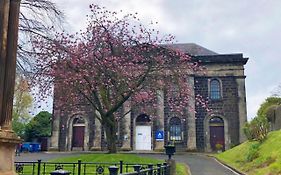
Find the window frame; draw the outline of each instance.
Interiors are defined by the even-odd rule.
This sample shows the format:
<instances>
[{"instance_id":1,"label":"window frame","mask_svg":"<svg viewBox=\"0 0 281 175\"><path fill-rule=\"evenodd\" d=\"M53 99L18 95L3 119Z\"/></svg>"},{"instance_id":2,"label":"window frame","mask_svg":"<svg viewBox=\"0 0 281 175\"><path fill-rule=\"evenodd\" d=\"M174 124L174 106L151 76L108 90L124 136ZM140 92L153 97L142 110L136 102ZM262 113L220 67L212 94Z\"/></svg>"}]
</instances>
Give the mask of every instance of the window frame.
<instances>
[{"instance_id":1,"label":"window frame","mask_svg":"<svg viewBox=\"0 0 281 175\"><path fill-rule=\"evenodd\" d=\"M182 122L180 118L178 117L172 117L169 121L169 139L168 137L169 141L172 141L179 142L183 141L183 137L182 133L183 131ZM176 120L178 121L173 121L173 119Z\"/></svg>"},{"instance_id":2,"label":"window frame","mask_svg":"<svg viewBox=\"0 0 281 175\"><path fill-rule=\"evenodd\" d=\"M223 96L221 95L223 94L222 89L222 83L220 79L216 78L211 78L213 79L209 79L208 87L210 88L208 88L209 94L208 92L209 96L209 99L213 101L220 100L222 100ZM217 89L212 88L214 87L212 83L212 82L216 82L218 83L215 88Z\"/></svg>"}]
</instances>

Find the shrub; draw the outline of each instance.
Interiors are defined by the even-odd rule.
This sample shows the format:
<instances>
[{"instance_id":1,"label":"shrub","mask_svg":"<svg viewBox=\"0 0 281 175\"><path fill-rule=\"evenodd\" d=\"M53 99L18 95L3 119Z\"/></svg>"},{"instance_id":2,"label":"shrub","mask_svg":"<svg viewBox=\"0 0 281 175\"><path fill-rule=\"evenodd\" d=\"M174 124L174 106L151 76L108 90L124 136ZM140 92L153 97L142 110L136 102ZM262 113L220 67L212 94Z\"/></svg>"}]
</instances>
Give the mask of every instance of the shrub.
<instances>
[{"instance_id":1,"label":"shrub","mask_svg":"<svg viewBox=\"0 0 281 175\"><path fill-rule=\"evenodd\" d=\"M216 150L221 151L223 149L223 145L219 143L218 143L215 145L216 149Z\"/></svg>"},{"instance_id":2,"label":"shrub","mask_svg":"<svg viewBox=\"0 0 281 175\"><path fill-rule=\"evenodd\" d=\"M267 119L264 115L259 116L255 117L252 121L245 124L243 130L248 140L255 140L261 142L263 142L266 138L269 131L269 123Z\"/></svg>"},{"instance_id":3,"label":"shrub","mask_svg":"<svg viewBox=\"0 0 281 175\"><path fill-rule=\"evenodd\" d=\"M258 158L259 154L258 150L260 145L260 143L256 143L256 144L251 145L251 147L250 147L248 152L246 156L246 160L249 162L254 160L254 159Z\"/></svg>"},{"instance_id":4,"label":"shrub","mask_svg":"<svg viewBox=\"0 0 281 175\"><path fill-rule=\"evenodd\" d=\"M245 123L245 124L243 128L244 133L247 138L247 139L251 141L252 140L254 140L254 136L252 131L251 126L249 122Z\"/></svg>"}]
</instances>

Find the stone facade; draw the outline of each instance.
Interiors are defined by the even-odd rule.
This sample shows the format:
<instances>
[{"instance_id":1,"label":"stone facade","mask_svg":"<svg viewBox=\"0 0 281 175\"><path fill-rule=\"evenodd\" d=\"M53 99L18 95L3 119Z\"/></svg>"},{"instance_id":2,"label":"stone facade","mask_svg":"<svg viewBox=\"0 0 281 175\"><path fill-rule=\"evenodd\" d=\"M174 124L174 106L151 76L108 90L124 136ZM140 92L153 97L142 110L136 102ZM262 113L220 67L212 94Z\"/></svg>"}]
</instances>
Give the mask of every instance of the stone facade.
<instances>
[{"instance_id":1,"label":"stone facade","mask_svg":"<svg viewBox=\"0 0 281 175\"><path fill-rule=\"evenodd\" d=\"M133 109L119 122L118 129L118 145L121 150L163 150L165 144L172 142L176 145L178 150L186 151L188 150L211 151L215 149L219 143L225 150L245 140L244 136L241 129L246 121L246 106L245 83L244 67L248 59L244 58L242 54L218 54L195 44L177 44L168 46L179 49L191 55L193 60L201 63L205 68L205 73L197 73L192 75L187 79L192 90L191 95L195 97L199 93L204 99L208 99L210 110L209 112L204 108L197 104L195 100L191 99L185 116L180 118L168 110L164 91L159 90L157 99L158 105L156 112L157 116L156 119L150 120L149 114L144 113L139 109ZM54 98L53 123L53 130L50 149L63 151L80 150L102 150L106 148L106 142L103 127L95 117L96 113L86 108L76 111L62 111L56 108L56 98ZM127 111L130 107L129 100L124 106L122 111ZM59 92L55 87L55 94ZM192 112L192 107L197 112ZM83 140L81 143L78 139Z\"/></svg>"}]
</instances>

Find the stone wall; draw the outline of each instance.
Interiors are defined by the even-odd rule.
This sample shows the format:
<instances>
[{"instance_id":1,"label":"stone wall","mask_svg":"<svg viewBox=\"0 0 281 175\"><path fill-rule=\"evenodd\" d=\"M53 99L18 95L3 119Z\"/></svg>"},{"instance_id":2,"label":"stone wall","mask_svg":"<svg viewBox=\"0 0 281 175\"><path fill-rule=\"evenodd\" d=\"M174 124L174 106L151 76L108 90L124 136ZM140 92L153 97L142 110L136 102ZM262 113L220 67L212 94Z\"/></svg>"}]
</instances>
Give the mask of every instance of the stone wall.
<instances>
[{"instance_id":1,"label":"stone wall","mask_svg":"<svg viewBox=\"0 0 281 175\"><path fill-rule=\"evenodd\" d=\"M277 130L281 129L281 105L276 108L275 117L276 115L275 120L275 130Z\"/></svg>"},{"instance_id":2,"label":"stone wall","mask_svg":"<svg viewBox=\"0 0 281 175\"><path fill-rule=\"evenodd\" d=\"M208 99L209 94L208 83L211 78L216 78L221 81L222 85L222 99L216 100L209 100L209 107L212 111L209 113L207 113L206 109L196 104L196 136L197 148L200 150L204 150L206 146L206 142L205 138L206 128L204 128L204 121L207 116L212 114L222 116L226 119L229 124L228 129L229 139L227 138L230 142L229 144L235 145L239 143L239 119L238 100L238 96L236 78L232 76L220 77L195 77L195 94L199 94L203 96L203 98Z\"/></svg>"},{"instance_id":3,"label":"stone wall","mask_svg":"<svg viewBox=\"0 0 281 175\"><path fill-rule=\"evenodd\" d=\"M281 105L277 105L279 106L274 106L270 107L270 108L267 113L267 117L269 121L271 126L270 127L272 128L270 128L272 131L281 129Z\"/></svg>"}]
</instances>

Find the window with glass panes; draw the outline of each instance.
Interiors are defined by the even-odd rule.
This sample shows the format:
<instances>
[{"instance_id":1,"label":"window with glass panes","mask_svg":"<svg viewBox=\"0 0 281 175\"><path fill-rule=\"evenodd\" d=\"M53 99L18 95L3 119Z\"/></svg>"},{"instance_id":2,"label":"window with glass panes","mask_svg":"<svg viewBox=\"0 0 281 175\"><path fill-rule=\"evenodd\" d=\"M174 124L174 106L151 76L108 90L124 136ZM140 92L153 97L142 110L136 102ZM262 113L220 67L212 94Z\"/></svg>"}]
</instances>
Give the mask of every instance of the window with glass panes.
<instances>
[{"instance_id":1,"label":"window with glass panes","mask_svg":"<svg viewBox=\"0 0 281 175\"><path fill-rule=\"evenodd\" d=\"M170 119L169 137L169 140L172 141L181 141L182 139L182 132L181 121L178 117L174 117Z\"/></svg>"},{"instance_id":2,"label":"window with glass panes","mask_svg":"<svg viewBox=\"0 0 281 175\"><path fill-rule=\"evenodd\" d=\"M213 79L215 80L211 80L210 85L210 98L213 99L220 99L221 97L221 93L220 84L219 80Z\"/></svg>"}]
</instances>

